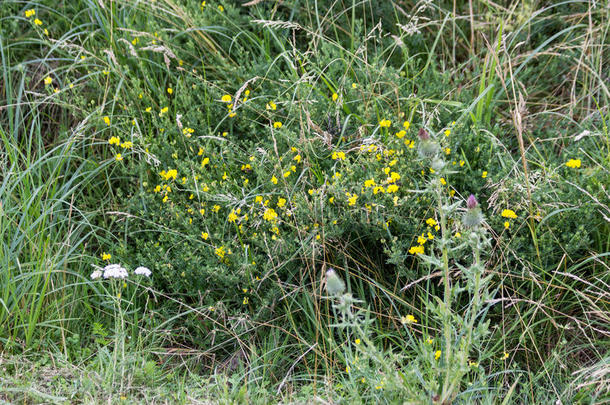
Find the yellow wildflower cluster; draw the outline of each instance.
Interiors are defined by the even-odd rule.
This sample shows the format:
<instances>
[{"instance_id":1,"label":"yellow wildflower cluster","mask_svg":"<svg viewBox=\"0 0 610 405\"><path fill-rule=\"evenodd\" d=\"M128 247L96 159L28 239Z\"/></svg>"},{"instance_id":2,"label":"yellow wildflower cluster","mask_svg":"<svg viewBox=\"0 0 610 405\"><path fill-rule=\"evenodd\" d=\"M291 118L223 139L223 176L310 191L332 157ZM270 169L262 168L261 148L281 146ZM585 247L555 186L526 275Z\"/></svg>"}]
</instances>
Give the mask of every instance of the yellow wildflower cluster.
<instances>
[{"instance_id":1,"label":"yellow wildflower cluster","mask_svg":"<svg viewBox=\"0 0 610 405\"><path fill-rule=\"evenodd\" d=\"M580 168L581 166L581 160L579 159L571 159L566 162L566 166L570 168Z\"/></svg>"},{"instance_id":2,"label":"yellow wildflower cluster","mask_svg":"<svg viewBox=\"0 0 610 405\"><path fill-rule=\"evenodd\" d=\"M418 322L414 316L410 314L409 315L403 316L401 318L401 323L404 324L411 324L416 323Z\"/></svg>"},{"instance_id":3,"label":"yellow wildflower cluster","mask_svg":"<svg viewBox=\"0 0 610 405\"><path fill-rule=\"evenodd\" d=\"M383 119L379 122L379 126L382 128L389 128L391 125L391 121L387 119Z\"/></svg>"},{"instance_id":4,"label":"yellow wildflower cluster","mask_svg":"<svg viewBox=\"0 0 610 405\"><path fill-rule=\"evenodd\" d=\"M345 160L346 158L346 156L344 152L342 151L336 152L338 151L334 151L331 155L331 158L334 160Z\"/></svg>"},{"instance_id":5,"label":"yellow wildflower cluster","mask_svg":"<svg viewBox=\"0 0 610 405\"><path fill-rule=\"evenodd\" d=\"M170 179L170 178L174 180L177 178L177 170L175 169L171 169L167 171L163 170L158 174L166 180L166 181Z\"/></svg>"}]
</instances>

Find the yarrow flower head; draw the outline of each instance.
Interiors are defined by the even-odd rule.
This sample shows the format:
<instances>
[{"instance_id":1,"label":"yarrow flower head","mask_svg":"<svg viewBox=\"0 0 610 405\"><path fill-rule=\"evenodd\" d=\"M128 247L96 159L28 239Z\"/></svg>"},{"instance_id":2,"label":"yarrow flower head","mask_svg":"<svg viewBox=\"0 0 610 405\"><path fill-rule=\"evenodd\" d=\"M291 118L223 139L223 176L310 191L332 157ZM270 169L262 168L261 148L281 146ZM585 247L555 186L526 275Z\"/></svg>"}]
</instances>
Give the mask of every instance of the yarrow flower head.
<instances>
[{"instance_id":1,"label":"yarrow flower head","mask_svg":"<svg viewBox=\"0 0 610 405\"><path fill-rule=\"evenodd\" d=\"M128 277L128 273L126 269L124 268L119 264L109 264L103 268L103 276L105 279L112 278L124 279Z\"/></svg>"},{"instance_id":2,"label":"yarrow flower head","mask_svg":"<svg viewBox=\"0 0 610 405\"><path fill-rule=\"evenodd\" d=\"M152 274L151 270L146 267L142 266L138 266L134 271L134 274L138 275L142 275L146 277L150 277L151 273Z\"/></svg>"}]
</instances>

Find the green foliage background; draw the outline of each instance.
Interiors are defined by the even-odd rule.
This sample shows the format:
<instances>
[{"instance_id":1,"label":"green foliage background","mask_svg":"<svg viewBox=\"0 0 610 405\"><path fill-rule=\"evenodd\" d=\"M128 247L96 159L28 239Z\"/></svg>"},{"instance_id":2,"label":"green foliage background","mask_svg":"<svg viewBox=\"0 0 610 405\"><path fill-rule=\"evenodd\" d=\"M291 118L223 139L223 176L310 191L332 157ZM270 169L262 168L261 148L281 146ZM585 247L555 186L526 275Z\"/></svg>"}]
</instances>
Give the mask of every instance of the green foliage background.
<instances>
[{"instance_id":1,"label":"green foliage background","mask_svg":"<svg viewBox=\"0 0 610 405\"><path fill-rule=\"evenodd\" d=\"M433 271L409 250L424 236L426 250L439 235L425 220L437 217L435 205L423 189L434 173L418 156L418 131L423 127L438 141L453 169L443 188L456 202L476 194L494 242L487 263L495 298L485 308L492 330L477 356L483 371L471 373L469 383L484 380L491 393L509 392L519 401L600 396L605 390L570 376L591 366L607 367L608 255L610 245L608 99L608 4L578 1L560 3L527 1L517 7L480 3L473 12L461 2L265 1L247 7L240 2L190 1L28 2L9 0L0 9L0 48L2 52L0 184L1 204L0 348L12 352L38 350L49 343L69 360L86 362L113 343L107 336L116 319L101 286L90 280L91 265L103 266L102 252L131 269L144 264L154 272L145 289L124 290L134 299L126 314L135 354L156 375L150 358L167 366L173 349L190 350L182 359L199 374L237 372L237 386L257 375L264 397L287 382L306 397L326 377L337 383L329 397L348 399L367 391L343 382L345 336L333 328L333 309L323 297L324 272L333 267L371 311L371 337L377 346L407 362L416 346L441 328L425 302L444 293ZM405 328L399 320L408 313L420 320L416 328ZM505 228L504 209L518 213ZM580 169L566 167L568 159L581 159ZM452 234L463 232L460 222L450 223ZM468 298L460 296L456 313L468 305ZM156 347L165 355L154 355L143 347Z\"/></svg>"}]
</instances>

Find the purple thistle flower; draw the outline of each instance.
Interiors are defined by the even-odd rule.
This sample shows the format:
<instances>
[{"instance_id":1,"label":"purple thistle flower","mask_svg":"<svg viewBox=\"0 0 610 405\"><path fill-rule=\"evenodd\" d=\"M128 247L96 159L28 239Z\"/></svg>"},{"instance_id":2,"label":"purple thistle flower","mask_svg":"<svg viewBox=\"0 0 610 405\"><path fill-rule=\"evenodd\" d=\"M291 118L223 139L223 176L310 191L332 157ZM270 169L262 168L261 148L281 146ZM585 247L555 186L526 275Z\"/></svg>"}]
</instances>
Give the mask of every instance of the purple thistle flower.
<instances>
[{"instance_id":1,"label":"purple thistle flower","mask_svg":"<svg viewBox=\"0 0 610 405\"><path fill-rule=\"evenodd\" d=\"M430 139L430 135L429 134L424 128L420 128L418 133L418 137L423 141L429 140Z\"/></svg>"},{"instance_id":2,"label":"purple thistle flower","mask_svg":"<svg viewBox=\"0 0 610 405\"><path fill-rule=\"evenodd\" d=\"M471 210L477 207L478 204L476 199L474 195L472 194L468 197L467 202L467 208Z\"/></svg>"}]
</instances>

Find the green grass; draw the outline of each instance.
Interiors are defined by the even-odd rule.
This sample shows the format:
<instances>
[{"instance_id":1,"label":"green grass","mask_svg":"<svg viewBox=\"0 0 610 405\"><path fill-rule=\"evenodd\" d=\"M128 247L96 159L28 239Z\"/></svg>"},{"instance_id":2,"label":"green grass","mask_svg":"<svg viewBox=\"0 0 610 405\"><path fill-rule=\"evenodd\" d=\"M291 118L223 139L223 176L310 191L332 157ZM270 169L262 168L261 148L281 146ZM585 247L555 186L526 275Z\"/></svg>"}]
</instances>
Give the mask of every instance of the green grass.
<instances>
[{"instance_id":1,"label":"green grass","mask_svg":"<svg viewBox=\"0 0 610 405\"><path fill-rule=\"evenodd\" d=\"M0 365L0 398L9 402L179 402L266 403L322 400L343 403L548 403L597 403L609 400L608 371L610 254L609 10L607 2L434 2L318 0L239 2L155 0L75 1L70 2L5 0L0 11ZM118 262L131 271L142 264L153 271L152 279L130 277L124 282L90 278L94 269ZM486 222L479 228L465 227L465 199L475 193ZM325 288L328 270L333 267L351 295L330 297ZM430 157L417 133L423 127L432 135ZM580 159L579 168L565 166L570 159ZM514 210L516 219L501 216L505 209ZM411 249L423 245L425 256Z\"/></svg>"}]
</instances>

